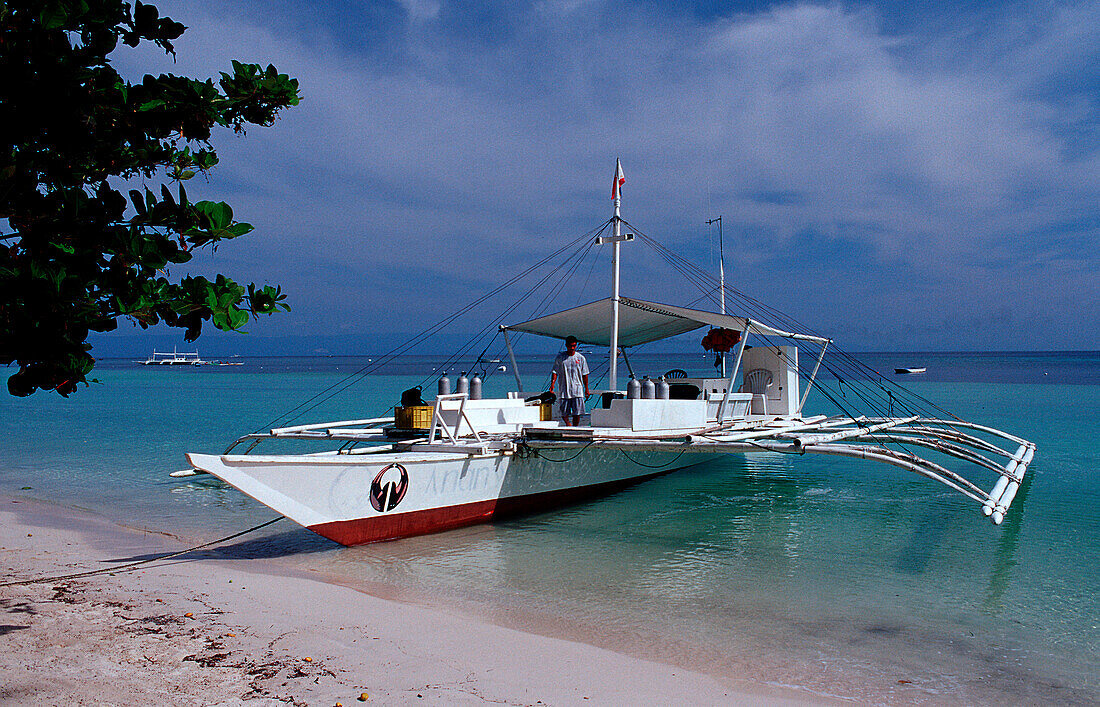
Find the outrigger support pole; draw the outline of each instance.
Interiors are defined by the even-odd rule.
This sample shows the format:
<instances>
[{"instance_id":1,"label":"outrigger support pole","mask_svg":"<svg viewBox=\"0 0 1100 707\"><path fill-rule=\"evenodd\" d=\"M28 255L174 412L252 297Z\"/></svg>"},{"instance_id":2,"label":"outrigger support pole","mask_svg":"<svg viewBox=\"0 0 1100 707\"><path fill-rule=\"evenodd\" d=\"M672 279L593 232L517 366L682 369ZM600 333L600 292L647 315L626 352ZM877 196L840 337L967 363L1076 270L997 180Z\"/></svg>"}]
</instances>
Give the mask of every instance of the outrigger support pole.
<instances>
[{"instance_id":1,"label":"outrigger support pole","mask_svg":"<svg viewBox=\"0 0 1100 707\"><path fill-rule=\"evenodd\" d=\"M825 341L818 357L814 368L798 407L797 414L801 415L802 409L805 404L811 389L813 386L827 347L832 339Z\"/></svg>"},{"instance_id":2,"label":"outrigger support pole","mask_svg":"<svg viewBox=\"0 0 1100 707\"><path fill-rule=\"evenodd\" d=\"M503 337L505 342L517 387L517 390L522 393L523 389L522 383L519 375L513 348L512 347L508 334L508 330L504 325L500 325L500 330L503 334Z\"/></svg>"},{"instance_id":3,"label":"outrigger support pole","mask_svg":"<svg viewBox=\"0 0 1100 707\"><path fill-rule=\"evenodd\" d=\"M745 326L741 333L741 339L735 361L727 384L727 388L721 404L719 408L717 420L720 424L723 421L733 387L734 380L738 373L747 339L747 334L752 321L746 317ZM751 412L751 403L750 405L750 414Z\"/></svg>"}]
</instances>

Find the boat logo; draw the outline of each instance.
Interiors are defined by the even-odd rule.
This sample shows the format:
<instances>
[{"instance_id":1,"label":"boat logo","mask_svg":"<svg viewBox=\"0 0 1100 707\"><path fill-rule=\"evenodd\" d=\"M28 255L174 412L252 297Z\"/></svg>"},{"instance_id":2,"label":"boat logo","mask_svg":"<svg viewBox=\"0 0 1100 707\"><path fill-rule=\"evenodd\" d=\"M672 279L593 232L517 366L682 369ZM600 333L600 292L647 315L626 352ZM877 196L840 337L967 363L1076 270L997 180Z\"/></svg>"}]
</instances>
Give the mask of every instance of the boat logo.
<instances>
[{"instance_id":1,"label":"boat logo","mask_svg":"<svg viewBox=\"0 0 1100 707\"><path fill-rule=\"evenodd\" d=\"M370 491L370 503L376 511L385 512L393 509L401 502L407 490L409 481L406 468L400 464L394 463L382 469L373 480Z\"/></svg>"}]
</instances>

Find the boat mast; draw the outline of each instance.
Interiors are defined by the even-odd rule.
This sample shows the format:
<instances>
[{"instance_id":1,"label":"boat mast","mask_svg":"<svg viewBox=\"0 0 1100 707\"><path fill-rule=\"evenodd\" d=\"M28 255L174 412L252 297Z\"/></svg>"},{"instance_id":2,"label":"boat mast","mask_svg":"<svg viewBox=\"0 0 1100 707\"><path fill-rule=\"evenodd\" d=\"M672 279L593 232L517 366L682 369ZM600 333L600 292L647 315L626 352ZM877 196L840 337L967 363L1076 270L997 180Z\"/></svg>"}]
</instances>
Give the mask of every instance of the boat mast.
<instances>
[{"instance_id":1,"label":"boat mast","mask_svg":"<svg viewBox=\"0 0 1100 707\"><path fill-rule=\"evenodd\" d=\"M707 220L705 224L710 225L717 222L718 226L719 242L719 270L720 292L720 313L726 315L725 294L724 253L722 226L722 214L716 218ZM721 377L725 378L726 374L726 367L725 352L720 353L721 367Z\"/></svg>"},{"instance_id":2,"label":"boat mast","mask_svg":"<svg viewBox=\"0 0 1100 707\"><path fill-rule=\"evenodd\" d=\"M610 358L609 379L609 386L611 390L617 390L617 367L620 291L620 249L621 227L620 207L621 203L621 192L618 186L618 176L621 172L621 166L617 158L613 223L613 234L614 240L612 257L613 279L612 310L612 323L609 354Z\"/></svg>"},{"instance_id":3,"label":"boat mast","mask_svg":"<svg viewBox=\"0 0 1100 707\"><path fill-rule=\"evenodd\" d=\"M614 200L613 235L609 237L597 237L596 244L612 243L613 292L612 297L612 316L609 352L609 390L617 391L617 368L620 292L620 242L633 240L633 234L621 234L621 219L620 215L621 197L621 186L625 181L620 162L617 158L612 194Z\"/></svg>"}]
</instances>

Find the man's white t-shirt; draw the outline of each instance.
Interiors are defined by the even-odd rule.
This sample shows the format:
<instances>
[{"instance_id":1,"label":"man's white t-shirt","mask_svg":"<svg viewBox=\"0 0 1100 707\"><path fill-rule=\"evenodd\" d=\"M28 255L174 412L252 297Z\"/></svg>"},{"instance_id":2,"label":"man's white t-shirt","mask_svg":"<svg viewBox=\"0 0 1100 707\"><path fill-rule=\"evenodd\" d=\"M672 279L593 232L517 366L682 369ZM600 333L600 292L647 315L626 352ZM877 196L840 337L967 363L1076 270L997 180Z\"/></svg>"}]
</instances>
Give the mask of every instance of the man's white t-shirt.
<instances>
[{"instance_id":1,"label":"man's white t-shirt","mask_svg":"<svg viewBox=\"0 0 1100 707\"><path fill-rule=\"evenodd\" d=\"M553 370L557 375L559 380L559 388L562 398L583 398L585 394L583 376L590 374L586 358L579 352L571 356L566 352L560 352L555 359Z\"/></svg>"}]
</instances>

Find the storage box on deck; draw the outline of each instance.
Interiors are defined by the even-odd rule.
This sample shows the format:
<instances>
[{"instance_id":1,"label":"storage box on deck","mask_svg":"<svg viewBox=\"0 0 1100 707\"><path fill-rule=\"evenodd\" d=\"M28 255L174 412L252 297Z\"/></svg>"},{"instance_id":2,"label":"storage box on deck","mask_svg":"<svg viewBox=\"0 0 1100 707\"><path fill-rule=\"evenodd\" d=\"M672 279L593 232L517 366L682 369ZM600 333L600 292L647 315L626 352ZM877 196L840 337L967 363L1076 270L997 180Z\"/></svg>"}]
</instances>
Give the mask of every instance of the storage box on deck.
<instances>
[{"instance_id":1,"label":"storage box on deck","mask_svg":"<svg viewBox=\"0 0 1100 707\"><path fill-rule=\"evenodd\" d=\"M400 429L430 430L432 422L433 405L418 405L404 407L395 405L394 412L395 428Z\"/></svg>"},{"instance_id":2,"label":"storage box on deck","mask_svg":"<svg viewBox=\"0 0 1100 707\"><path fill-rule=\"evenodd\" d=\"M550 421L554 419L553 414L553 403L544 403L540 405L540 421Z\"/></svg>"},{"instance_id":3,"label":"storage box on deck","mask_svg":"<svg viewBox=\"0 0 1100 707\"><path fill-rule=\"evenodd\" d=\"M611 407L607 409L596 408L592 411L590 420L593 427L622 428L638 431L680 429L699 429L707 426L707 400L633 399L611 399Z\"/></svg>"}]
</instances>

